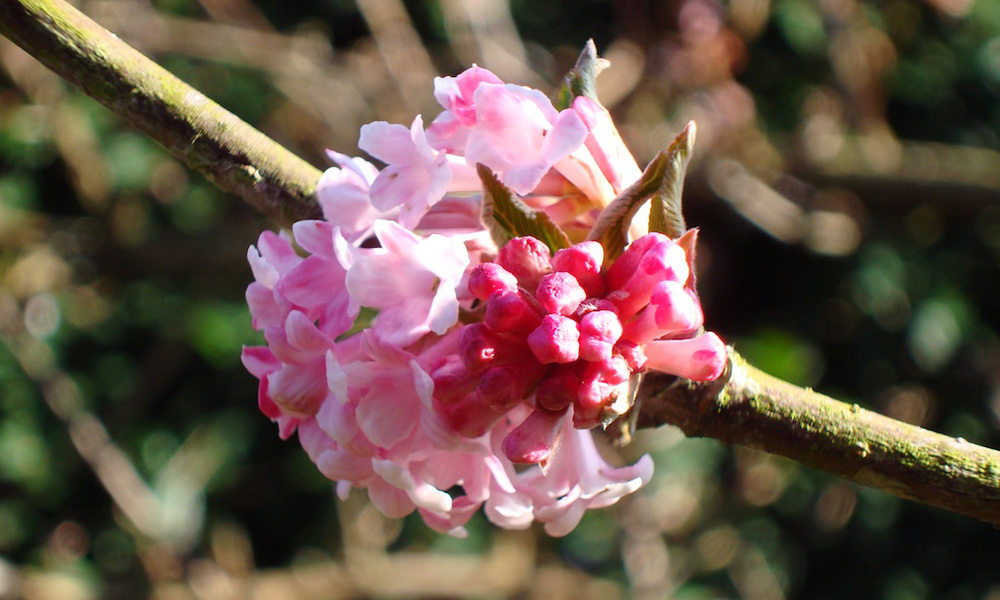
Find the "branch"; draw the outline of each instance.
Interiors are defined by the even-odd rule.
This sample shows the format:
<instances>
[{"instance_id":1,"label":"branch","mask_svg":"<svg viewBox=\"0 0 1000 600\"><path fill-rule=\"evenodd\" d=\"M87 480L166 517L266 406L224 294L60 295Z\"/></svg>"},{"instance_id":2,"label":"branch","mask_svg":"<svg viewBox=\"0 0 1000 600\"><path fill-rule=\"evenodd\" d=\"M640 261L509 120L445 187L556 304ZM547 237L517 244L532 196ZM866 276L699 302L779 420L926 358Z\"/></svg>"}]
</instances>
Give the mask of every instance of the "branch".
<instances>
[{"instance_id":1,"label":"branch","mask_svg":"<svg viewBox=\"0 0 1000 600\"><path fill-rule=\"evenodd\" d=\"M793 385L759 371L733 352L727 372L716 382L702 383L687 382L670 385L663 377L647 374L639 426L676 425L690 437L709 437L792 459L805 465L902 497L1000 525L1000 452L910 425Z\"/></svg>"},{"instance_id":2,"label":"branch","mask_svg":"<svg viewBox=\"0 0 1000 600\"><path fill-rule=\"evenodd\" d=\"M319 217L319 209L314 197L320 171L190 87L72 7L62 0L3 0L0 4L0 32L45 65L162 145L190 167L202 173L222 189L238 195L259 211L276 221L288 224L301 219Z\"/></svg>"}]
</instances>

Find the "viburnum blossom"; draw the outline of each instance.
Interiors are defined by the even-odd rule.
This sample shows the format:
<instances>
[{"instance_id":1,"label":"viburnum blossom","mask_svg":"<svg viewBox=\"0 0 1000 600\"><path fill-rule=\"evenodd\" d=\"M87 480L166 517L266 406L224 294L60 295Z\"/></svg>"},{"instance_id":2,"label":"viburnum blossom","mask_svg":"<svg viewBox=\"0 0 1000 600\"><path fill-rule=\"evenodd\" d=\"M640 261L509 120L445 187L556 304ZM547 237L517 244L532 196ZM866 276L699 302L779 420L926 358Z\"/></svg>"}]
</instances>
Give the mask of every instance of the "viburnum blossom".
<instances>
[{"instance_id":1,"label":"viburnum blossom","mask_svg":"<svg viewBox=\"0 0 1000 600\"><path fill-rule=\"evenodd\" d=\"M364 488L379 511L396 518L418 511L430 528L460 536L468 519L481 508L490 521L504 528L523 528L538 520L552 536L570 533L587 509L611 505L649 482L653 463L647 454L631 466L613 467L599 454L591 428L608 423L628 410L637 375L648 369L696 380L712 380L721 374L728 356L720 337L706 332L691 270L694 236L679 241L657 232L638 236L612 261L599 241L584 239L603 209L645 175L624 145L604 106L580 94L559 111L540 91L504 83L487 69L474 66L460 75L435 79L435 96L445 110L425 129L419 115L409 127L379 122L362 127L359 147L387 165L380 170L365 160L329 152L334 163L319 182L318 197L325 219L296 223L289 236L265 232L247 254L255 280L246 290L254 327L263 332L266 346L244 348L243 363L259 381L259 409L277 423L283 439L295 434L321 473L335 481L342 498L354 487ZM514 230L498 236L477 164L489 169L501 186L520 201L493 210L542 211L560 235L550 239Z\"/></svg>"}]
</instances>

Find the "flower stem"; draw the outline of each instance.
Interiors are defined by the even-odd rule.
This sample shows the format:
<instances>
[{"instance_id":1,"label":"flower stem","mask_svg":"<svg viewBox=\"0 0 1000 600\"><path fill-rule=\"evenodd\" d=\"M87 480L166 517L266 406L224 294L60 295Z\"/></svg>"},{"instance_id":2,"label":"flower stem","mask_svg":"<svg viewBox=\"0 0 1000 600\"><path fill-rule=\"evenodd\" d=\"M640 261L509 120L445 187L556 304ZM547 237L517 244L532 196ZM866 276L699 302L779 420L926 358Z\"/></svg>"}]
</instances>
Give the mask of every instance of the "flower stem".
<instances>
[{"instance_id":1,"label":"flower stem","mask_svg":"<svg viewBox=\"0 0 1000 600\"><path fill-rule=\"evenodd\" d=\"M784 382L758 370L732 351L728 370L716 382L667 384L662 377L647 374L638 426L675 425L690 437L710 437L792 459L803 464L894 495L966 515L1000 525L1000 452L957 438L948 437Z\"/></svg>"},{"instance_id":2,"label":"flower stem","mask_svg":"<svg viewBox=\"0 0 1000 600\"><path fill-rule=\"evenodd\" d=\"M0 32L43 64L98 101L131 125L139 129L161 144L190 167L202 173L222 189L238 195L259 211L277 221L287 224L301 219L319 217L319 209L314 196L320 171L218 105L168 72L62 0L4 0L0 5Z\"/></svg>"}]
</instances>

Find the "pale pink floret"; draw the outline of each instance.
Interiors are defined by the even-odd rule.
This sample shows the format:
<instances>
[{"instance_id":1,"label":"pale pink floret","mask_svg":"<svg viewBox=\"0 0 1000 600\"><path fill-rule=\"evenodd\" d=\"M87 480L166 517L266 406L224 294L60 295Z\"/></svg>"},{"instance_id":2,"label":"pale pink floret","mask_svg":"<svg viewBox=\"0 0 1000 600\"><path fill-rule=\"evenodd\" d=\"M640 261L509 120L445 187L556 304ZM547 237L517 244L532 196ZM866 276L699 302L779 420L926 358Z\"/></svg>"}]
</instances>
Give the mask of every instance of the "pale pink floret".
<instances>
[{"instance_id":1,"label":"pale pink floret","mask_svg":"<svg viewBox=\"0 0 1000 600\"><path fill-rule=\"evenodd\" d=\"M587 509L609 506L648 483L652 477L653 464L650 455L644 455L631 467L613 468L600 456L591 433L574 428L570 419L565 419L557 450L551 455L544 471L539 467L534 467L515 476L514 483L517 489L530 497L534 507L535 518L544 523L546 533L555 537L564 536L574 529Z\"/></svg>"},{"instance_id":2,"label":"pale pink floret","mask_svg":"<svg viewBox=\"0 0 1000 600\"><path fill-rule=\"evenodd\" d=\"M346 237L352 239L367 236L375 219L392 217L398 210L381 211L373 207L369 191L379 172L376 167L363 159L327 150L327 155L339 166L328 168L318 181L316 194L326 222L335 227L339 227Z\"/></svg>"},{"instance_id":3,"label":"pale pink floret","mask_svg":"<svg viewBox=\"0 0 1000 600\"><path fill-rule=\"evenodd\" d=\"M572 110L556 111L546 96L538 91L518 86L481 83L472 96L476 107L476 123L472 126L464 151L465 157L470 164L482 163L499 172L504 183L518 194L529 194L554 165L582 146L587 134L586 128L579 116Z\"/></svg>"},{"instance_id":4,"label":"pale pink floret","mask_svg":"<svg viewBox=\"0 0 1000 600\"><path fill-rule=\"evenodd\" d=\"M586 146L617 195L630 185L639 179L642 173L635 159L625 145L606 108L599 103L583 95L574 99L572 109L580 116L589 132L586 142Z\"/></svg>"},{"instance_id":5,"label":"pale pink floret","mask_svg":"<svg viewBox=\"0 0 1000 600\"><path fill-rule=\"evenodd\" d=\"M258 402L262 412L278 424L281 437L288 438L301 420L316 414L328 394L325 379L325 352L334 345L332 340L317 329L313 323L300 311L290 311L283 326L265 330L266 348L245 347L242 356L245 367L260 379Z\"/></svg>"},{"instance_id":6,"label":"pale pink floret","mask_svg":"<svg viewBox=\"0 0 1000 600\"><path fill-rule=\"evenodd\" d=\"M310 220L297 222L293 227L296 242L305 250L311 253L283 275L275 287L278 294L306 312L312 318L319 318L321 331L334 338L350 329L361 306L349 296L345 283L347 270L352 259L347 240L341 234L339 229L324 221Z\"/></svg>"},{"instance_id":7,"label":"pale pink floret","mask_svg":"<svg viewBox=\"0 0 1000 600\"><path fill-rule=\"evenodd\" d=\"M412 344L424 335L431 332L442 335L457 321L459 307L456 290L469 260L464 244L460 241L439 235L420 237L389 221L375 221L374 230L382 247L356 259L346 275L346 288L359 305L380 309L373 330L383 338L400 346Z\"/></svg>"},{"instance_id":8,"label":"pale pink floret","mask_svg":"<svg viewBox=\"0 0 1000 600\"><path fill-rule=\"evenodd\" d=\"M488 70L478 66L474 65L454 77L435 77L434 82L434 96L441 106L451 113L460 124L465 127L471 127L477 123L477 110L474 100L474 94L482 83L503 85L502 80Z\"/></svg>"},{"instance_id":9,"label":"pale pink floret","mask_svg":"<svg viewBox=\"0 0 1000 600\"><path fill-rule=\"evenodd\" d=\"M371 183L370 191L372 205L376 210L387 211L399 207L398 221L408 228L413 229L430 208L442 198L452 177L446 153L433 150L427 141L421 117L417 116L410 128L383 122L374 122L362 127L359 142L359 147L388 164Z\"/></svg>"}]
</instances>

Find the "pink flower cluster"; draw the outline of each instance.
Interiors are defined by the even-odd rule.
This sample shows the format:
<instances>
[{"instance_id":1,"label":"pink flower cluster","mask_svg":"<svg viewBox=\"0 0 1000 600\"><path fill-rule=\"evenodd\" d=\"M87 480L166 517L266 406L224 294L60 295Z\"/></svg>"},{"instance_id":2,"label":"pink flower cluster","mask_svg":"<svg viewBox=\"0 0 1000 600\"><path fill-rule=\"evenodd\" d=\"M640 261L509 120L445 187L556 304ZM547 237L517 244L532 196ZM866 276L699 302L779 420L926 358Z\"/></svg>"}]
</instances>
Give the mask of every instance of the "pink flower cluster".
<instances>
[{"instance_id":1,"label":"pink flower cluster","mask_svg":"<svg viewBox=\"0 0 1000 600\"><path fill-rule=\"evenodd\" d=\"M700 333L703 315L691 285L689 258L681 246L659 233L639 237L611 266L604 268L604 249L596 242L582 242L554 253L533 237L519 237L498 248L480 219L481 187L474 165L485 164L528 205L544 211L573 238L580 241L603 207L642 174L601 105L582 96L561 112L539 91L507 84L485 69L473 67L458 76L435 79L435 96L445 109L425 130L420 116L408 127L379 122L362 127L360 147L387 164L381 171L363 159L329 153L338 166L326 171L317 190L325 219L295 223L290 235L265 232L247 255L255 278L246 293L255 328L262 331L267 345L243 349L244 366L260 380L258 404L286 439L295 433L308 455L344 496L354 487L365 488L372 502L386 515L399 518L416 510L433 529L462 536L466 521L481 507L490 521L505 528L523 528L538 519L551 535L566 535L588 508L606 507L650 481L653 463L647 454L631 466L613 467L601 457L590 429L625 410L629 378L646 368L695 379L714 379L727 358L718 336Z\"/></svg>"},{"instance_id":2,"label":"pink flower cluster","mask_svg":"<svg viewBox=\"0 0 1000 600\"><path fill-rule=\"evenodd\" d=\"M525 404L532 412L505 438L502 447L507 458L516 463L544 463L557 448L563 420L570 416L576 429L589 429L617 418L627 409L631 376L647 368L696 380L714 380L723 370L726 354L724 345L715 333L696 334L703 322L701 307L688 283L689 265L683 248L662 234L650 233L636 240L610 268L603 270L604 248L592 240L557 251L553 257L543 243L532 237L515 238L500 249L496 262L478 264L468 276L469 293L486 304L482 321L462 327L458 352L431 374L436 386L434 408L454 430L467 437L480 437L513 408Z\"/></svg>"}]
</instances>

